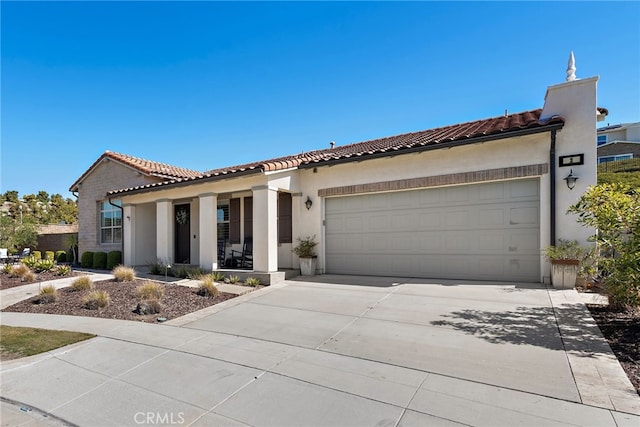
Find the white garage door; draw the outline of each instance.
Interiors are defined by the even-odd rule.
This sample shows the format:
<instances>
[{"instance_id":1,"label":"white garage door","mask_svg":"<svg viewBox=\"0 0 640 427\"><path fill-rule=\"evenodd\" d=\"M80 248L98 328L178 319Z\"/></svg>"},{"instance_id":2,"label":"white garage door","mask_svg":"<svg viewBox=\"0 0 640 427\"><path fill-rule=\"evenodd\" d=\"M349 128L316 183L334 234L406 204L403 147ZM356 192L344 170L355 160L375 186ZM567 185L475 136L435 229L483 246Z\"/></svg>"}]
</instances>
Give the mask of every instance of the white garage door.
<instances>
[{"instance_id":1,"label":"white garage door","mask_svg":"<svg viewBox=\"0 0 640 427\"><path fill-rule=\"evenodd\" d=\"M415 277L538 282L540 257L539 240L539 185L537 179L528 179L408 191L328 198L325 204L326 267L328 273Z\"/></svg>"}]
</instances>

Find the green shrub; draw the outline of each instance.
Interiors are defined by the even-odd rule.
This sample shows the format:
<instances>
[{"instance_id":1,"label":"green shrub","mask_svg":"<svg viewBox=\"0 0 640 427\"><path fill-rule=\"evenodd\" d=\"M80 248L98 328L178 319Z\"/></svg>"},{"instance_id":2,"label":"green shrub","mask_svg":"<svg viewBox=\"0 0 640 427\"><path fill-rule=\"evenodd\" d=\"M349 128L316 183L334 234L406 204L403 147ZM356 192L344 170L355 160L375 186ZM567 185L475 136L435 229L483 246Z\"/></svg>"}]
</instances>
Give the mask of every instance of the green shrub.
<instances>
[{"instance_id":1,"label":"green shrub","mask_svg":"<svg viewBox=\"0 0 640 427\"><path fill-rule=\"evenodd\" d=\"M49 260L54 261L54 252L52 251L46 251L45 254L45 260Z\"/></svg>"},{"instance_id":2,"label":"green shrub","mask_svg":"<svg viewBox=\"0 0 640 427\"><path fill-rule=\"evenodd\" d=\"M52 270L55 266L55 261L51 259L52 260L46 259L42 259L37 261L33 268L35 272L39 272L48 271Z\"/></svg>"},{"instance_id":3,"label":"green shrub","mask_svg":"<svg viewBox=\"0 0 640 427\"><path fill-rule=\"evenodd\" d=\"M122 282L133 281L135 278L136 273L133 268L122 265L119 265L113 269L112 272L118 282Z\"/></svg>"},{"instance_id":4,"label":"green shrub","mask_svg":"<svg viewBox=\"0 0 640 427\"><path fill-rule=\"evenodd\" d=\"M136 288L136 293L139 299L144 300L156 300L160 301L164 295L164 289L162 285L150 281L146 281L141 285Z\"/></svg>"},{"instance_id":5,"label":"green shrub","mask_svg":"<svg viewBox=\"0 0 640 427\"><path fill-rule=\"evenodd\" d=\"M107 253L105 252L95 252L93 256L93 268L96 269L101 269L103 270L107 269Z\"/></svg>"},{"instance_id":6,"label":"green shrub","mask_svg":"<svg viewBox=\"0 0 640 427\"><path fill-rule=\"evenodd\" d=\"M261 283L260 279L258 278L253 277L249 277L245 280L245 284L249 286L255 287L260 285Z\"/></svg>"},{"instance_id":7,"label":"green shrub","mask_svg":"<svg viewBox=\"0 0 640 427\"><path fill-rule=\"evenodd\" d=\"M229 283L234 284L238 283L240 280L239 276L235 275L231 275L230 277L229 275L228 281Z\"/></svg>"},{"instance_id":8,"label":"green shrub","mask_svg":"<svg viewBox=\"0 0 640 427\"><path fill-rule=\"evenodd\" d=\"M88 309L95 310L99 308L103 308L108 306L110 302L110 296L106 291L102 290L95 290L86 295L82 300L84 307Z\"/></svg>"},{"instance_id":9,"label":"green shrub","mask_svg":"<svg viewBox=\"0 0 640 427\"><path fill-rule=\"evenodd\" d=\"M65 251L60 250L55 252L55 258L58 263L63 263L67 262L67 255Z\"/></svg>"},{"instance_id":10,"label":"green shrub","mask_svg":"<svg viewBox=\"0 0 640 427\"><path fill-rule=\"evenodd\" d=\"M39 295L38 302L41 304L46 304L55 302L57 299L57 292L56 288L52 285L48 285L41 288Z\"/></svg>"},{"instance_id":11,"label":"green shrub","mask_svg":"<svg viewBox=\"0 0 640 427\"><path fill-rule=\"evenodd\" d=\"M568 212L578 214L577 222L599 231L593 237L597 244L600 256L597 261L598 268L604 277L603 282L604 287L609 297L609 304L615 308L634 307L640 307L640 192L637 187L631 187L620 184L603 184L589 187L576 203L569 208Z\"/></svg>"},{"instance_id":12,"label":"green shrub","mask_svg":"<svg viewBox=\"0 0 640 427\"><path fill-rule=\"evenodd\" d=\"M41 252L36 250L37 251L33 251L31 256L38 260L42 259Z\"/></svg>"},{"instance_id":13,"label":"green shrub","mask_svg":"<svg viewBox=\"0 0 640 427\"><path fill-rule=\"evenodd\" d=\"M224 281L225 277L224 273L219 271L216 271L212 273L212 278L213 276L214 281L220 282Z\"/></svg>"},{"instance_id":14,"label":"green shrub","mask_svg":"<svg viewBox=\"0 0 640 427\"><path fill-rule=\"evenodd\" d=\"M105 267L109 270L112 270L122 262L122 252L120 251L110 251L107 255L107 267Z\"/></svg>"},{"instance_id":15,"label":"green shrub","mask_svg":"<svg viewBox=\"0 0 640 427\"><path fill-rule=\"evenodd\" d=\"M86 276L81 276L75 279L72 283L70 287L73 291L84 291L89 290L93 288L93 282L90 277L85 275Z\"/></svg>"},{"instance_id":16,"label":"green shrub","mask_svg":"<svg viewBox=\"0 0 640 427\"><path fill-rule=\"evenodd\" d=\"M26 257L21 260L21 263L31 269L34 269L37 264L40 260L40 259L35 257L34 255L29 255L31 256Z\"/></svg>"},{"instance_id":17,"label":"green shrub","mask_svg":"<svg viewBox=\"0 0 640 427\"><path fill-rule=\"evenodd\" d=\"M93 268L93 264L94 252L88 251L82 253L81 260L81 267L86 268Z\"/></svg>"},{"instance_id":18,"label":"green shrub","mask_svg":"<svg viewBox=\"0 0 640 427\"><path fill-rule=\"evenodd\" d=\"M71 272L71 267L67 265L58 265L56 269L56 274L59 276L66 276L70 274Z\"/></svg>"},{"instance_id":19,"label":"green shrub","mask_svg":"<svg viewBox=\"0 0 640 427\"><path fill-rule=\"evenodd\" d=\"M197 294L204 297L214 297L220 293L214 283L212 275L207 275L202 277L198 289Z\"/></svg>"},{"instance_id":20,"label":"green shrub","mask_svg":"<svg viewBox=\"0 0 640 427\"><path fill-rule=\"evenodd\" d=\"M1 270L2 272L3 273L8 275L11 276L13 271L13 265L9 264L4 264L6 265L3 265Z\"/></svg>"}]
</instances>

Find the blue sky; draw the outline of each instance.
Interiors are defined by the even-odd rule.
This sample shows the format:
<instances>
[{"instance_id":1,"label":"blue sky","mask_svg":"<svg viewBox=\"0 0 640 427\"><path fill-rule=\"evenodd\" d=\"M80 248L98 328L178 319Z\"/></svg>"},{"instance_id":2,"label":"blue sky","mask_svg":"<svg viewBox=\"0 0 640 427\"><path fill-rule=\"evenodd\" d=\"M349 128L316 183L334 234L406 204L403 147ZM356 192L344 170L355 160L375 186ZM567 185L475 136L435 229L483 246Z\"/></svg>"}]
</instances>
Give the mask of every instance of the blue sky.
<instances>
[{"instance_id":1,"label":"blue sky","mask_svg":"<svg viewBox=\"0 0 640 427\"><path fill-rule=\"evenodd\" d=\"M600 75L598 103L611 111L605 123L640 121L640 2L408 2L230 2L1 2L1 192L16 190L22 195L45 191L71 197L68 188L106 149L201 171L327 147L332 139L339 145L489 117L542 107L547 86L564 81L569 51L575 51L578 78Z\"/></svg>"}]
</instances>

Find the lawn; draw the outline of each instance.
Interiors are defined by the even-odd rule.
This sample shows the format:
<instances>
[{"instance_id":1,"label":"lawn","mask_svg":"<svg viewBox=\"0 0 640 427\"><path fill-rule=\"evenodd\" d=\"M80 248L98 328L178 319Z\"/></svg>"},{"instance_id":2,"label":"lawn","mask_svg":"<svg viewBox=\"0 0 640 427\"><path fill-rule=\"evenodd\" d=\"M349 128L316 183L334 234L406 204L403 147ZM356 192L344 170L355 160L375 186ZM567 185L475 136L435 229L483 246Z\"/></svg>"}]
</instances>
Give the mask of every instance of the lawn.
<instances>
[{"instance_id":1,"label":"lawn","mask_svg":"<svg viewBox=\"0 0 640 427\"><path fill-rule=\"evenodd\" d=\"M16 327L0 325L0 360L8 360L37 354L53 350L71 344L95 337L95 335L91 334L67 331L62 331L22 327Z\"/></svg>"}]
</instances>

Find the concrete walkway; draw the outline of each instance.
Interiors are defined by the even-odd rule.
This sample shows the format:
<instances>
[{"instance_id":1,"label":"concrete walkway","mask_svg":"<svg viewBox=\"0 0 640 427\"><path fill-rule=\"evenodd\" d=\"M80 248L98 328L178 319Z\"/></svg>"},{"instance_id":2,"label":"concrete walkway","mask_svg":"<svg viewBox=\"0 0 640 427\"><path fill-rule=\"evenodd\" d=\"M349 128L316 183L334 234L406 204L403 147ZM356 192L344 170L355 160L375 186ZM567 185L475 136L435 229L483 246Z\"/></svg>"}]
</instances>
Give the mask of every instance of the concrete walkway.
<instances>
[{"instance_id":1,"label":"concrete walkway","mask_svg":"<svg viewBox=\"0 0 640 427\"><path fill-rule=\"evenodd\" d=\"M529 425L640 426L640 401L575 291L557 291L526 284L466 283L365 277L319 276L310 281L289 281L253 292L162 325L116 320L1 312L0 323L97 333L97 338L41 355L1 364L2 397L39 411L77 425L98 426L108 425L279 426L323 425L340 426L381 425L397 426L446 425ZM2 415L24 412L5 410L6 402L2 403Z\"/></svg>"}]
</instances>

